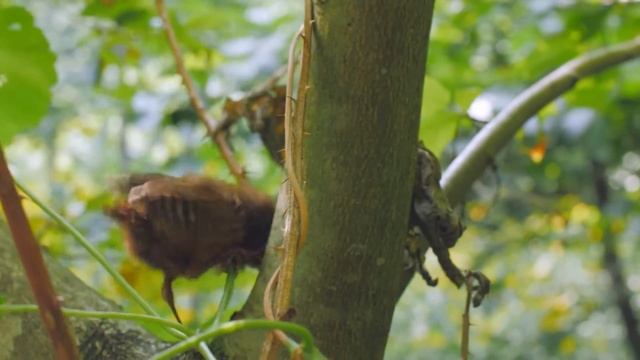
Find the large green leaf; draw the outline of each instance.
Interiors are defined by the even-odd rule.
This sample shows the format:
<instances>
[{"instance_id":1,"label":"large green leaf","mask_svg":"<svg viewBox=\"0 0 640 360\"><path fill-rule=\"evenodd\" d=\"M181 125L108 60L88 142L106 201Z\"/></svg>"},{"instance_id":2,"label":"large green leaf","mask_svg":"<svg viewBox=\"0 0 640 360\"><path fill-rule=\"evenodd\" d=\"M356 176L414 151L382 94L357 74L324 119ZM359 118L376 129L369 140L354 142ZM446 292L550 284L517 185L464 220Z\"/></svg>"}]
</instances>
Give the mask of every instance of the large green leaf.
<instances>
[{"instance_id":1,"label":"large green leaf","mask_svg":"<svg viewBox=\"0 0 640 360\"><path fill-rule=\"evenodd\" d=\"M420 138L425 144L430 149L437 155L440 155L442 151L454 136L457 123L455 115L446 110L451 100L451 92L439 82L428 76L425 79L423 95L421 121Z\"/></svg>"},{"instance_id":2,"label":"large green leaf","mask_svg":"<svg viewBox=\"0 0 640 360\"><path fill-rule=\"evenodd\" d=\"M33 17L25 9L17 7L0 8L0 141L5 142L18 132L34 126L46 114L50 99L50 87L56 82L56 75L54 67L55 56L49 48L48 42L41 31L33 25Z\"/></svg>"}]
</instances>

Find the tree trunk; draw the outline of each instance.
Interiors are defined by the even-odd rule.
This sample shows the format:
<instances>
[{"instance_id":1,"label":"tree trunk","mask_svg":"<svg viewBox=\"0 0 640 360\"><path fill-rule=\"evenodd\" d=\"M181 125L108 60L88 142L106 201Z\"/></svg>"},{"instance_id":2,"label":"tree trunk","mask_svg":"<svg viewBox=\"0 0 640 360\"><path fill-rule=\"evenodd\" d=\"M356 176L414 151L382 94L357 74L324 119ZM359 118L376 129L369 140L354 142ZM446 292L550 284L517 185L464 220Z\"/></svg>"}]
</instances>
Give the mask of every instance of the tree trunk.
<instances>
[{"instance_id":1,"label":"tree trunk","mask_svg":"<svg viewBox=\"0 0 640 360\"><path fill-rule=\"evenodd\" d=\"M372 1L316 1L309 89L307 93L304 147L305 194L309 207L309 231L307 240L299 255L294 275L292 303L295 313L292 321L305 325L310 329L320 350L330 359L379 359L383 357L393 311L402 287L404 242L406 238L414 168L428 36L433 2L417 0L399 2L376 0ZM261 317L263 290L279 259L276 248L280 242L279 230L283 199L281 195L266 257L257 282L242 312L245 317ZM256 358L264 334L253 333L224 338L225 350L231 358Z\"/></svg>"},{"instance_id":2,"label":"tree trunk","mask_svg":"<svg viewBox=\"0 0 640 360\"><path fill-rule=\"evenodd\" d=\"M316 23L307 106L306 132L310 134L304 141L305 191L310 210L308 238L300 254L294 277L293 306L297 314L294 320L308 327L314 335L321 351L331 359L379 359L383 356L400 280L412 189L429 24L426 1L337 1L319 2L316 8Z\"/></svg>"}]
</instances>

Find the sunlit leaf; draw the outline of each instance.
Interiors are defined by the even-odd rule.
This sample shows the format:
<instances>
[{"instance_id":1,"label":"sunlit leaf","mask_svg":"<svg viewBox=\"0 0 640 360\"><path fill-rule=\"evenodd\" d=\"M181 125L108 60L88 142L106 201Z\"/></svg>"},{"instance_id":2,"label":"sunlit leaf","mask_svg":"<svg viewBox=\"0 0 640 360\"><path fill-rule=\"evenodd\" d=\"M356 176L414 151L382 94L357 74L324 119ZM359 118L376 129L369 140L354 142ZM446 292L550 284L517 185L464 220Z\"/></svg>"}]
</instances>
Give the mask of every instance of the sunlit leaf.
<instances>
[{"instance_id":1,"label":"sunlit leaf","mask_svg":"<svg viewBox=\"0 0 640 360\"><path fill-rule=\"evenodd\" d=\"M462 119L461 115L453 113L449 111L440 111L440 112L433 114L432 117L423 122L420 129L420 138L432 152L433 151L439 157L444 149L454 137L457 127Z\"/></svg>"},{"instance_id":2,"label":"sunlit leaf","mask_svg":"<svg viewBox=\"0 0 640 360\"><path fill-rule=\"evenodd\" d=\"M567 318L567 311L563 309L558 308L554 308L546 313L541 322L540 325L541 328L546 331L551 332L560 330L564 325Z\"/></svg>"},{"instance_id":3,"label":"sunlit leaf","mask_svg":"<svg viewBox=\"0 0 640 360\"><path fill-rule=\"evenodd\" d=\"M470 208L469 211L469 216L472 221L480 221L485 218L489 209L483 204L476 204Z\"/></svg>"},{"instance_id":4,"label":"sunlit leaf","mask_svg":"<svg viewBox=\"0 0 640 360\"><path fill-rule=\"evenodd\" d=\"M475 99L482 93L482 89L478 87L463 88L465 89L456 90L454 96L456 104L459 106L460 110L465 111L469 108Z\"/></svg>"},{"instance_id":5,"label":"sunlit leaf","mask_svg":"<svg viewBox=\"0 0 640 360\"><path fill-rule=\"evenodd\" d=\"M567 336L561 340L559 347L559 350L561 354L567 355L571 354L575 352L577 347L577 343L574 337L570 336Z\"/></svg>"},{"instance_id":6,"label":"sunlit leaf","mask_svg":"<svg viewBox=\"0 0 640 360\"><path fill-rule=\"evenodd\" d=\"M451 98L451 92L437 80L429 76L425 76L422 104L422 113L421 115L423 120L430 121L433 115L447 107Z\"/></svg>"},{"instance_id":7,"label":"sunlit leaf","mask_svg":"<svg viewBox=\"0 0 640 360\"><path fill-rule=\"evenodd\" d=\"M540 137L537 143L528 150L528 154L531 160L536 164L542 162L546 153L547 147L547 141L545 137Z\"/></svg>"}]
</instances>

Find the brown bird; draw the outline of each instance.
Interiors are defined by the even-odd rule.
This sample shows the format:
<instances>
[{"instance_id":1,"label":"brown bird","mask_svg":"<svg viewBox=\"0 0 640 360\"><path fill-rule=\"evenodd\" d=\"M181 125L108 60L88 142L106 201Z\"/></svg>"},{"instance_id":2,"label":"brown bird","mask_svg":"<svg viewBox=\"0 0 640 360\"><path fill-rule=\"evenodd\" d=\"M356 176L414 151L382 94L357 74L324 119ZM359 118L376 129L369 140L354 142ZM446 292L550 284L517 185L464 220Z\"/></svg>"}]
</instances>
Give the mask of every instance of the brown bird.
<instances>
[{"instance_id":1,"label":"brown bird","mask_svg":"<svg viewBox=\"0 0 640 360\"><path fill-rule=\"evenodd\" d=\"M231 267L242 267L246 265L256 267L260 264L268 238L274 211L274 204L271 198L247 186L235 186L218 180L196 175L174 177L157 174L138 174L127 177L118 184L119 190L128 195L127 201L106 209L106 213L118 222L123 230L126 244L130 252L151 266L162 270L165 276L161 294L176 318L180 322L174 303L172 281L177 277L196 278L211 268L225 270Z\"/></svg>"}]
</instances>

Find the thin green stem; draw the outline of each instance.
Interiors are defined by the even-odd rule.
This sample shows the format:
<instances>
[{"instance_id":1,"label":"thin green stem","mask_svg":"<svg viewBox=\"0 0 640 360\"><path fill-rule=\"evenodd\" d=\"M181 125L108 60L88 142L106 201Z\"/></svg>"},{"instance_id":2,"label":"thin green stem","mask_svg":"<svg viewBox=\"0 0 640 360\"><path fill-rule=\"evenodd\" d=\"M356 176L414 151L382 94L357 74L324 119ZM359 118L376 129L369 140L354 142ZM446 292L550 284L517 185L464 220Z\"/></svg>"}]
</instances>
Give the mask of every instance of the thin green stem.
<instances>
[{"instance_id":1,"label":"thin green stem","mask_svg":"<svg viewBox=\"0 0 640 360\"><path fill-rule=\"evenodd\" d=\"M233 293L235 280L237 276L238 270L234 267L230 267L227 271L227 275L222 296L217 310L214 316L208 321L204 323L202 327L205 331L213 328L219 325L226 310L228 306L231 297Z\"/></svg>"},{"instance_id":2,"label":"thin green stem","mask_svg":"<svg viewBox=\"0 0 640 360\"><path fill-rule=\"evenodd\" d=\"M68 316L82 318L108 319L119 320L127 320L139 322L152 323L175 329L186 334L192 334L193 332L185 326L174 321L154 316L130 313L107 311L97 311L85 310L62 308L63 315ZM4 304L0 306L0 314L12 314L38 312L38 307L35 305L27 304Z\"/></svg>"},{"instance_id":3,"label":"thin green stem","mask_svg":"<svg viewBox=\"0 0 640 360\"><path fill-rule=\"evenodd\" d=\"M145 312L151 315L160 316L129 283L124 278L116 269L112 267L108 260L70 223L55 211L42 202L32 193L16 180L17 187L23 192L39 207L56 222L70 233L78 242L93 258L97 260L112 277L135 301Z\"/></svg>"},{"instance_id":4,"label":"thin green stem","mask_svg":"<svg viewBox=\"0 0 640 360\"><path fill-rule=\"evenodd\" d=\"M115 268L113 268L106 258L70 223L54 210L49 207L41 201L31 192L22 185L19 181L15 180L16 186L34 202L39 207L48 215L62 227L67 230L92 257L97 260L119 285L124 289L147 314L158 317L160 316L150 304L146 302L142 296L133 288ZM215 358L205 343L201 343L199 346L200 353L208 360L215 360ZM173 327L166 329L181 339L188 337L185 333L178 331Z\"/></svg>"},{"instance_id":5,"label":"thin green stem","mask_svg":"<svg viewBox=\"0 0 640 360\"><path fill-rule=\"evenodd\" d=\"M218 337L244 330L270 330L275 329L285 331L299 336L302 340L301 344L303 351L307 354L315 353L312 335L307 328L291 322L276 321L261 319L253 319L251 320L242 320L226 322L218 327L197 334L153 356L152 360L162 360L169 359L192 348L199 342L207 340L213 340ZM293 343L286 346L291 350L297 348Z\"/></svg>"}]
</instances>

